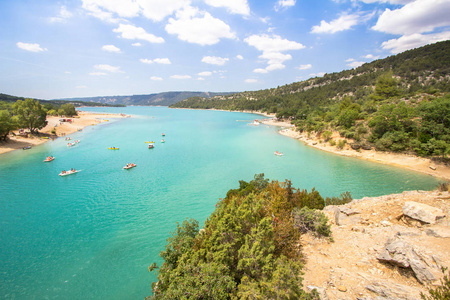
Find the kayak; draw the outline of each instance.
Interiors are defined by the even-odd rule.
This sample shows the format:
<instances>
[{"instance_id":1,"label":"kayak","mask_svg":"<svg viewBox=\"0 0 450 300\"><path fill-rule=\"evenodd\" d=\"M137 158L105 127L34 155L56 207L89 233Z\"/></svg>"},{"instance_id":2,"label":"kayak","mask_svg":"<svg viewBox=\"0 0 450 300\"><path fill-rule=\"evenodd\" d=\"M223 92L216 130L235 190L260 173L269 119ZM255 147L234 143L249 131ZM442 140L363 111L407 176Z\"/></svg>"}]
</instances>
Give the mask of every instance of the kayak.
<instances>
[{"instance_id":1,"label":"kayak","mask_svg":"<svg viewBox=\"0 0 450 300\"><path fill-rule=\"evenodd\" d=\"M279 152L280 151L275 151L275 153L274 154L278 156L283 156L283 153Z\"/></svg>"},{"instance_id":2,"label":"kayak","mask_svg":"<svg viewBox=\"0 0 450 300\"><path fill-rule=\"evenodd\" d=\"M156 143L153 141L145 141L145 143Z\"/></svg>"},{"instance_id":3,"label":"kayak","mask_svg":"<svg viewBox=\"0 0 450 300\"><path fill-rule=\"evenodd\" d=\"M154 145L153 144L149 144L148 147L148 149L153 149L154 147Z\"/></svg>"},{"instance_id":4,"label":"kayak","mask_svg":"<svg viewBox=\"0 0 450 300\"><path fill-rule=\"evenodd\" d=\"M74 174L81 171L82 170L70 170L68 171L62 172L58 175L61 176L65 176L69 175Z\"/></svg>"},{"instance_id":5,"label":"kayak","mask_svg":"<svg viewBox=\"0 0 450 300\"><path fill-rule=\"evenodd\" d=\"M119 148L115 147L110 147L107 149L112 150L119 150Z\"/></svg>"}]
</instances>

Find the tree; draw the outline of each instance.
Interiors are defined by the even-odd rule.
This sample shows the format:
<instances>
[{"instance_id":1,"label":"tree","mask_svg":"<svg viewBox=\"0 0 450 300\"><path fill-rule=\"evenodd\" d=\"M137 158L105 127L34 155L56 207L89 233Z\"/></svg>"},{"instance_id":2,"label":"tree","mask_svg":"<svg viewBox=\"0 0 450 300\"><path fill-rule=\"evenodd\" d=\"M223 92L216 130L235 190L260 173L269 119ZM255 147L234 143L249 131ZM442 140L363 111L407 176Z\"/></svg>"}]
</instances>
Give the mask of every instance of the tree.
<instances>
[{"instance_id":1,"label":"tree","mask_svg":"<svg viewBox=\"0 0 450 300\"><path fill-rule=\"evenodd\" d=\"M61 105L59 112L63 112L62 116L63 115L68 116L73 116L77 115L77 113L73 104L72 103L69 103Z\"/></svg>"},{"instance_id":2,"label":"tree","mask_svg":"<svg viewBox=\"0 0 450 300\"><path fill-rule=\"evenodd\" d=\"M10 113L6 110L0 110L0 140L1 140L5 141L10 131L16 128L17 128L17 117L12 117Z\"/></svg>"},{"instance_id":3,"label":"tree","mask_svg":"<svg viewBox=\"0 0 450 300\"><path fill-rule=\"evenodd\" d=\"M19 99L13 106L13 113L17 116L18 120L18 124L20 127L24 127L29 129L31 133L36 133L40 129L41 129L47 125L46 116L46 112L42 106L39 102L28 98L23 101Z\"/></svg>"}]
</instances>

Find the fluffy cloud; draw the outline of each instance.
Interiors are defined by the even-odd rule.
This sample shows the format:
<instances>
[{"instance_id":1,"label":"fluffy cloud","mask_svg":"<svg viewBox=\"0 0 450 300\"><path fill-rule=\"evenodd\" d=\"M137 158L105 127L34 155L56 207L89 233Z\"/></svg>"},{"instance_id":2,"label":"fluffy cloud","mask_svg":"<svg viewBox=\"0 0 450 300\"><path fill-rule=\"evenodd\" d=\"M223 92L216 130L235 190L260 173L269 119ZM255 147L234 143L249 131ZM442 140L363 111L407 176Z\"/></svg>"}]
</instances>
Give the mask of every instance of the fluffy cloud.
<instances>
[{"instance_id":1,"label":"fluffy cloud","mask_svg":"<svg viewBox=\"0 0 450 300\"><path fill-rule=\"evenodd\" d=\"M405 35L397 39L392 39L382 43L382 48L389 51L394 54L402 52L411 49L423 46L429 44L441 41L450 40L450 31L443 32L434 34L423 35L419 33L409 35Z\"/></svg>"},{"instance_id":2,"label":"fluffy cloud","mask_svg":"<svg viewBox=\"0 0 450 300\"><path fill-rule=\"evenodd\" d=\"M304 64L306 65L301 65L297 68L300 70L304 70L311 69L312 67L312 65L310 64Z\"/></svg>"},{"instance_id":3,"label":"fluffy cloud","mask_svg":"<svg viewBox=\"0 0 450 300\"><path fill-rule=\"evenodd\" d=\"M218 57L214 56L204 56L201 61L205 63L216 65L220 65L220 66L225 64L229 59L227 58Z\"/></svg>"},{"instance_id":4,"label":"fluffy cloud","mask_svg":"<svg viewBox=\"0 0 450 300\"><path fill-rule=\"evenodd\" d=\"M132 25L124 24L120 24L118 28L114 29L113 31L117 33L120 33L122 38L134 40L136 39L145 40L151 43L163 43L164 39L162 38L146 32L143 28L134 26Z\"/></svg>"},{"instance_id":5,"label":"fluffy cloud","mask_svg":"<svg viewBox=\"0 0 450 300\"><path fill-rule=\"evenodd\" d=\"M170 77L170 78L175 79L189 79L192 77L189 75L173 75L171 76Z\"/></svg>"},{"instance_id":6,"label":"fluffy cloud","mask_svg":"<svg viewBox=\"0 0 450 300\"><path fill-rule=\"evenodd\" d=\"M216 7L223 7L227 8L230 13L246 15L250 15L250 9L247 0L205 0L205 3L211 6Z\"/></svg>"},{"instance_id":7,"label":"fluffy cloud","mask_svg":"<svg viewBox=\"0 0 450 300\"><path fill-rule=\"evenodd\" d=\"M142 44L138 42L134 43L133 42L132 46L138 47L142 46Z\"/></svg>"},{"instance_id":8,"label":"fluffy cloud","mask_svg":"<svg viewBox=\"0 0 450 300\"><path fill-rule=\"evenodd\" d=\"M106 76L107 74L108 73L100 72L93 72L89 73L89 75L94 76Z\"/></svg>"},{"instance_id":9,"label":"fluffy cloud","mask_svg":"<svg viewBox=\"0 0 450 300\"><path fill-rule=\"evenodd\" d=\"M49 21L54 23L57 22L62 23L66 21L68 19L72 17L72 13L70 11L69 12L65 6L62 6L59 13L57 17L53 17L49 19Z\"/></svg>"},{"instance_id":10,"label":"fluffy cloud","mask_svg":"<svg viewBox=\"0 0 450 300\"><path fill-rule=\"evenodd\" d=\"M349 60L346 61L350 62L346 65L352 68L356 68L364 64L366 62L357 61L353 59Z\"/></svg>"},{"instance_id":11,"label":"fluffy cloud","mask_svg":"<svg viewBox=\"0 0 450 300\"><path fill-rule=\"evenodd\" d=\"M104 45L102 48L103 51L111 52L115 53L119 53L122 51L119 48L113 45Z\"/></svg>"},{"instance_id":12,"label":"fluffy cloud","mask_svg":"<svg viewBox=\"0 0 450 300\"><path fill-rule=\"evenodd\" d=\"M411 35L417 33L432 32L437 28L450 25L450 19L449 15L450 9L450 1L446 0L416 0L416 1L409 3L402 7L394 10L386 9L379 18L373 29L379 31L392 34Z\"/></svg>"},{"instance_id":13,"label":"fluffy cloud","mask_svg":"<svg viewBox=\"0 0 450 300\"><path fill-rule=\"evenodd\" d=\"M120 70L120 67L108 65L109 64L101 64L97 65L94 65L94 68L98 70L111 72L112 73L122 73L124 72Z\"/></svg>"},{"instance_id":14,"label":"fluffy cloud","mask_svg":"<svg viewBox=\"0 0 450 300\"><path fill-rule=\"evenodd\" d=\"M156 58L152 60L150 59L141 59L139 60L143 63L150 64L154 63L163 64L171 64L171 61L167 58Z\"/></svg>"},{"instance_id":15,"label":"fluffy cloud","mask_svg":"<svg viewBox=\"0 0 450 300\"><path fill-rule=\"evenodd\" d=\"M261 73L266 73L274 70L286 68L283 63L287 60L292 59L292 56L288 54L284 54L281 52L292 50L297 50L305 48L305 46L297 42L284 39L277 35L269 36L264 34L262 35L253 35L249 37L244 40L247 44L254 47L263 53L258 57L267 61L268 65L265 69L256 69L252 72ZM262 71L266 70L267 72Z\"/></svg>"},{"instance_id":16,"label":"fluffy cloud","mask_svg":"<svg viewBox=\"0 0 450 300\"><path fill-rule=\"evenodd\" d=\"M364 56L364 58L374 60L374 59L378 59L379 57L380 56L375 56L371 54L368 54Z\"/></svg>"},{"instance_id":17,"label":"fluffy cloud","mask_svg":"<svg viewBox=\"0 0 450 300\"><path fill-rule=\"evenodd\" d=\"M256 79L245 79L245 82L248 83L256 83L259 81Z\"/></svg>"},{"instance_id":18,"label":"fluffy cloud","mask_svg":"<svg viewBox=\"0 0 450 300\"><path fill-rule=\"evenodd\" d=\"M237 55L236 58L240 60L243 60L244 59L242 55Z\"/></svg>"},{"instance_id":19,"label":"fluffy cloud","mask_svg":"<svg viewBox=\"0 0 450 300\"><path fill-rule=\"evenodd\" d=\"M296 2L296 0L279 0L274 8L275 8L276 12L277 11L282 8L288 7L295 6Z\"/></svg>"},{"instance_id":20,"label":"fluffy cloud","mask_svg":"<svg viewBox=\"0 0 450 300\"><path fill-rule=\"evenodd\" d=\"M360 15L356 14L342 14L339 18L334 20L329 23L323 20L320 23L320 25L313 26L311 30L311 33L329 33L333 34L337 32L347 30L356 25L360 22Z\"/></svg>"},{"instance_id":21,"label":"fluffy cloud","mask_svg":"<svg viewBox=\"0 0 450 300\"><path fill-rule=\"evenodd\" d=\"M150 80L157 81L161 81L164 79L162 77L152 76L151 75Z\"/></svg>"},{"instance_id":22,"label":"fluffy cloud","mask_svg":"<svg viewBox=\"0 0 450 300\"><path fill-rule=\"evenodd\" d=\"M203 77L207 76L211 76L212 74L212 72L208 71L203 71L205 72L201 72L196 75L201 76L205 76Z\"/></svg>"},{"instance_id":23,"label":"fluffy cloud","mask_svg":"<svg viewBox=\"0 0 450 300\"><path fill-rule=\"evenodd\" d=\"M196 8L192 7L186 7L185 9L176 13L176 18L170 18L165 28L168 33L177 35L179 39L185 41L202 45L212 45L218 43L221 38L228 38L232 39L236 38L235 34L231 31L230 26L223 22L222 20L212 17L208 12L200 11Z\"/></svg>"},{"instance_id":24,"label":"fluffy cloud","mask_svg":"<svg viewBox=\"0 0 450 300\"><path fill-rule=\"evenodd\" d=\"M18 48L28 51L33 52L38 52L47 51L47 49L45 48L41 48L39 44L35 43L29 43L17 42L16 44Z\"/></svg>"},{"instance_id":25,"label":"fluffy cloud","mask_svg":"<svg viewBox=\"0 0 450 300\"><path fill-rule=\"evenodd\" d=\"M256 68L258 69L254 69L253 72L256 73L265 74L269 72L268 70L260 68Z\"/></svg>"},{"instance_id":26,"label":"fluffy cloud","mask_svg":"<svg viewBox=\"0 0 450 300\"><path fill-rule=\"evenodd\" d=\"M112 22L116 22L119 20L113 16L116 15L121 18L132 18L141 15L154 21L160 21L185 6L190 4L190 0L166 0L162 1L158 0L82 0L82 7L91 15L105 21Z\"/></svg>"}]
</instances>

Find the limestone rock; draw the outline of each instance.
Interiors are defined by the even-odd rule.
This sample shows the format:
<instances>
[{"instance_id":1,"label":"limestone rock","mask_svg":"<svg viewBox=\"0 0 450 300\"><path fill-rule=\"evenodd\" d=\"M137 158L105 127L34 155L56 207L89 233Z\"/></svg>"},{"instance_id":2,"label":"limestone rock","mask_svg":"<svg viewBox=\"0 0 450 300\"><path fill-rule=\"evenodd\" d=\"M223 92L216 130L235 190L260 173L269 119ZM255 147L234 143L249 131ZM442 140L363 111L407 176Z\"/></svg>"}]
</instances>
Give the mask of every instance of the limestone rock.
<instances>
[{"instance_id":1,"label":"limestone rock","mask_svg":"<svg viewBox=\"0 0 450 300\"><path fill-rule=\"evenodd\" d=\"M375 281L370 284L366 286L366 289L386 299L396 299L413 300L417 300L421 299L420 295L420 291L414 288L399 284L391 283L387 281Z\"/></svg>"},{"instance_id":2,"label":"limestone rock","mask_svg":"<svg viewBox=\"0 0 450 300\"><path fill-rule=\"evenodd\" d=\"M442 210L422 203L418 203L413 201L407 201L403 207L403 214L413 219L415 219L425 223L432 224L436 223L436 219L437 220L446 216L445 215Z\"/></svg>"},{"instance_id":3,"label":"limestone rock","mask_svg":"<svg viewBox=\"0 0 450 300\"><path fill-rule=\"evenodd\" d=\"M307 286L308 289L311 293L312 290L316 290L318 293L321 300L329 300L329 298L327 294L326 289L322 287L313 286L309 285L311 286Z\"/></svg>"},{"instance_id":4,"label":"limestone rock","mask_svg":"<svg viewBox=\"0 0 450 300\"><path fill-rule=\"evenodd\" d=\"M426 234L430 236L432 236L440 238L450 238L450 228L446 227L440 228L441 227L438 227L434 228L429 228L426 230Z\"/></svg>"},{"instance_id":5,"label":"limestone rock","mask_svg":"<svg viewBox=\"0 0 450 300\"><path fill-rule=\"evenodd\" d=\"M386 243L383 250L377 258L378 260L386 262L405 268L411 268L413 271L418 281L423 284L429 282L431 282L437 279L434 275L435 270L433 270L432 259L419 252L406 242L398 238L398 236L394 236L393 238L389 238Z\"/></svg>"}]
</instances>

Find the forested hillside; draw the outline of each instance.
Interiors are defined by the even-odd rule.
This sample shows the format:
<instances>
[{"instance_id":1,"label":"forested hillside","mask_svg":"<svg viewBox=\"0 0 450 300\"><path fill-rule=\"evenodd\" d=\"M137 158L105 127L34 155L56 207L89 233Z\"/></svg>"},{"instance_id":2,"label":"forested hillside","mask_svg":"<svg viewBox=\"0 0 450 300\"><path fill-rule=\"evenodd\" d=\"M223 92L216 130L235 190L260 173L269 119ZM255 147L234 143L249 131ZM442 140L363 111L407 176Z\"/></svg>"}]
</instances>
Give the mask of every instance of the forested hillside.
<instances>
[{"instance_id":1,"label":"forested hillside","mask_svg":"<svg viewBox=\"0 0 450 300\"><path fill-rule=\"evenodd\" d=\"M354 69L325 75L320 78L315 78L270 89L216 97L209 99L197 97L184 100L170 107L236 110L250 110L275 113L278 118L290 119L297 127L301 131L323 135L325 140L330 139L332 131L337 131L351 143L354 149L369 149L373 147L381 151L411 152L425 156L433 156L446 159L450 151L450 41L444 41L371 62Z\"/></svg>"},{"instance_id":2,"label":"forested hillside","mask_svg":"<svg viewBox=\"0 0 450 300\"><path fill-rule=\"evenodd\" d=\"M149 94L140 95L122 96L109 96L93 97L77 98L73 98L61 99L67 101L75 101L94 102L106 104L117 105L131 105L154 106L168 106L188 98L193 97L202 97L207 98L219 95L225 95L230 93L221 93L199 92L195 92L184 91L180 92L168 92Z\"/></svg>"}]
</instances>

